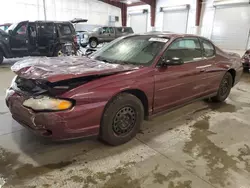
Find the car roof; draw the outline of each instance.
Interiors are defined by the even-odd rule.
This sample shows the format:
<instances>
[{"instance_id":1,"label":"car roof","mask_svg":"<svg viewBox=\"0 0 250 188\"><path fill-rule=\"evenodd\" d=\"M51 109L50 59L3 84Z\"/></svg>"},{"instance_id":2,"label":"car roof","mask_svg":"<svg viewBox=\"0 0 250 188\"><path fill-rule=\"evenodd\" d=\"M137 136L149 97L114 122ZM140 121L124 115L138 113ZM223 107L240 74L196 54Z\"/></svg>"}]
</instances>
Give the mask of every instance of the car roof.
<instances>
[{"instance_id":1,"label":"car roof","mask_svg":"<svg viewBox=\"0 0 250 188\"><path fill-rule=\"evenodd\" d=\"M109 26L103 25L105 26L97 26L100 27L107 27L120 28L130 28L132 27L124 26Z\"/></svg>"},{"instance_id":2,"label":"car roof","mask_svg":"<svg viewBox=\"0 0 250 188\"><path fill-rule=\"evenodd\" d=\"M6 23L4 24L0 24L0 26L9 26L13 24L10 23Z\"/></svg>"},{"instance_id":3,"label":"car roof","mask_svg":"<svg viewBox=\"0 0 250 188\"><path fill-rule=\"evenodd\" d=\"M199 36L191 34L173 33L175 32L167 31L153 31L149 32L141 34L142 35L149 35L161 37L171 38L173 37L177 38L182 37L199 37Z\"/></svg>"},{"instance_id":4,"label":"car roof","mask_svg":"<svg viewBox=\"0 0 250 188\"><path fill-rule=\"evenodd\" d=\"M63 24L73 24L69 21L44 21L39 20L35 21L28 21L31 22L36 23L34 22L39 23L50 23Z\"/></svg>"},{"instance_id":5,"label":"car roof","mask_svg":"<svg viewBox=\"0 0 250 188\"><path fill-rule=\"evenodd\" d=\"M135 34L132 35L139 35L144 36L142 35L155 37L170 38L175 38L190 37L196 37L207 40L211 42L212 41L204 37L192 34L190 34L176 33L169 31L152 31L150 32Z\"/></svg>"}]
</instances>

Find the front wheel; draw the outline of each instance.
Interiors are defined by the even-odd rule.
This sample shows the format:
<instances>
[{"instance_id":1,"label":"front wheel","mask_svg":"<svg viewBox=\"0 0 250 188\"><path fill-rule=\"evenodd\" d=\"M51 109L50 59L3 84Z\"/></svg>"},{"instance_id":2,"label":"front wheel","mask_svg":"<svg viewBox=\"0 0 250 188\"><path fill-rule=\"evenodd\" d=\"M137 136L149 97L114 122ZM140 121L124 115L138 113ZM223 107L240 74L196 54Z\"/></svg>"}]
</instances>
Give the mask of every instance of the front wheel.
<instances>
[{"instance_id":1,"label":"front wheel","mask_svg":"<svg viewBox=\"0 0 250 188\"><path fill-rule=\"evenodd\" d=\"M144 117L144 109L142 104L140 100L135 96L131 94L127 93L123 93L116 96L107 106L105 110L102 118L100 134L101 139L111 145L119 145L127 142L136 136L136 135L139 130Z\"/></svg>"},{"instance_id":2,"label":"front wheel","mask_svg":"<svg viewBox=\"0 0 250 188\"><path fill-rule=\"evenodd\" d=\"M233 78L232 76L228 71L224 76L220 84L220 86L217 92L217 95L216 96L211 98L213 100L211 101L218 102L222 102L227 98L230 93L233 83Z\"/></svg>"},{"instance_id":3,"label":"front wheel","mask_svg":"<svg viewBox=\"0 0 250 188\"><path fill-rule=\"evenodd\" d=\"M96 48L98 46L98 42L97 39L93 38L91 40L90 38L89 44L91 48Z\"/></svg>"}]
</instances>

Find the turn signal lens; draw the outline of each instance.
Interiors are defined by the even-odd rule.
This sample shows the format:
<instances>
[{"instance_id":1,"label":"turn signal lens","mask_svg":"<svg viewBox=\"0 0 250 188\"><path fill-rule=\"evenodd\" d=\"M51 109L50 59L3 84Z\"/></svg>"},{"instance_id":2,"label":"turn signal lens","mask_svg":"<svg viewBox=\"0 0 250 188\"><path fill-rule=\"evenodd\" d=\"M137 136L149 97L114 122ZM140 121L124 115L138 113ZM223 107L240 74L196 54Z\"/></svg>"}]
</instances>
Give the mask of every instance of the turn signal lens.
<instances>
[{"instance_id":1,"label":"turn signal lens","mask_svg":"<svg viewBox=\"0 0 250 188\"><path fill-rule=\"evenodd\" d=\"M69 101L64 101L66 100L59 102L58 107L57 108L61 110L69 109L72 105L73 104Z\"/></svg>"}]
</instances>

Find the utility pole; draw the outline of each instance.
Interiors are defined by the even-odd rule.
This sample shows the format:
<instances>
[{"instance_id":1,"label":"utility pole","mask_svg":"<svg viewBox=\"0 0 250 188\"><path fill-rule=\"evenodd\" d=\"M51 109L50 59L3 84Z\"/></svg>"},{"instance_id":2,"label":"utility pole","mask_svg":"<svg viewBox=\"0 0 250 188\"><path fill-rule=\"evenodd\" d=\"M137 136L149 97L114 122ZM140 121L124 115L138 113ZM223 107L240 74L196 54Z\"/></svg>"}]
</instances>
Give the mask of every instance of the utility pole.
<instances>
[{"instance_id":1,"label":"utility pole","mask_svg":"<svg viewBox=\"0 0 250 188\"><path fill-rule=\"evenodd\" d=\"M44 16L45 22L47 20L46 15L46 4L45 0L43 0L43 6L44 12Z\"/></svg>"}]
</instances>

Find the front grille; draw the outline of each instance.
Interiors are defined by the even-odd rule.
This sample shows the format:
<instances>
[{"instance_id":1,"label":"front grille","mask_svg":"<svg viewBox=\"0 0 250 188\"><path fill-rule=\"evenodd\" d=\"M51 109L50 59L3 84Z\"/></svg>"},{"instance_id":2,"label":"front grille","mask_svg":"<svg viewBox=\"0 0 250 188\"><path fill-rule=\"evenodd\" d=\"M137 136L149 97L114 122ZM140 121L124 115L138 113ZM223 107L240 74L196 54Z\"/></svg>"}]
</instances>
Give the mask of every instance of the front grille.
<instances>
[{"instance_id":1,"label":"front grille","mask_svg":"<svg viewBox=\"0 0 250 188\"><path fill-rule=\"evenodd\" d=\"M16 87L20 90L24 92L27 92L33 94L38 94L45 93L47 91L46 86L46 84L42 84L40 83L36 80L28 79L20 77L17 77L15 83L16 83Z\"/></svg>"}]
</instances>

